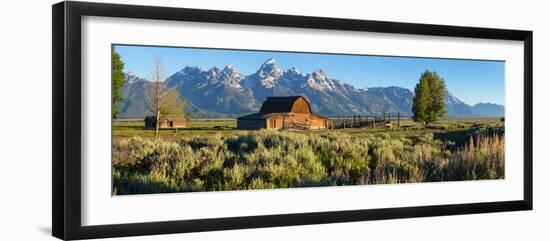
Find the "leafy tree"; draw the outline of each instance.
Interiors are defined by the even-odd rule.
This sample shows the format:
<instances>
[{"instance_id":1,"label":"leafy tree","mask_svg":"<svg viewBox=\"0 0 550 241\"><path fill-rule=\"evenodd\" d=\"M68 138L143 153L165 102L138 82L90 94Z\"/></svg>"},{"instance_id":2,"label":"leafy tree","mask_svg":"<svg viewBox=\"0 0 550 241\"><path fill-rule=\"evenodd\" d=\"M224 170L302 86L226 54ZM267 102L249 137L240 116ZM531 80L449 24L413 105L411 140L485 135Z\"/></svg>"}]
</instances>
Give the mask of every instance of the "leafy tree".
<instances>
[{"instance_id":1,"label":"leafy tree","mask_svg":"<svg viewBox=\"0 0 550 241\"><path fill-rule=\"evenodd\" d=\"M160 106L160 115L163 116L185 116L184 109L186 105L186 102L181 98L180 93L172 89L168 91L168 93L163 97L164 101L163 99L164 104Z\"/></svg>"},{"instance_id":2,"label":"leafy tree","mask_svg":"<svg viewBox=\"0 0 550 241\"><path fill-rule=\"evenodd\" d=\"M119 113L119 111L116 104L123 100L121 94L121 90L124 84L124 74L123 70L124 68L124 64L120 56L116 51L114 47L112 47L112 72L111 70L112 76L112 118L115 119Z\"/></svg>"},{"instance_id":3,"label":"leafy tree","mask_svg":"<svg viewBox=\"0 0 550 241\"><path fill-rule=\"evenodd\" d=\"M414 91L415 93L413 100L412 110L413 114L413 120L417 122L423 122L426 127L430 122L434 122L438 120L446 114L445 103L446 88L444 80L435 72L425 71L421 76L419 82L416 86Z\"/></svg>"}]
</instances>

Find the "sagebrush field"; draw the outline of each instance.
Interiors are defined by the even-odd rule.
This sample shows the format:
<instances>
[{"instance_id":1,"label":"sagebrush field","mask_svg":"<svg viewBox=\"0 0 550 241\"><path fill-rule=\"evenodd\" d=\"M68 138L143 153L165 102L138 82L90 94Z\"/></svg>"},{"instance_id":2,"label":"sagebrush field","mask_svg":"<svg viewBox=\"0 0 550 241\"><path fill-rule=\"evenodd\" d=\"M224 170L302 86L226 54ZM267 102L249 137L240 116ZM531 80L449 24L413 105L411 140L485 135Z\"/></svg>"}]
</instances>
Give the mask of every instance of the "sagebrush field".
<instances>
[{"instance_id":1,"label":"sagebrush field","mask_svg":"<svg viewBox=\"0 0 550 241\"><path fill-rule=\"evenodd\" d=\"M412 121L403 121L402 127L382 129L332 129L316 131L281 131L271 130L249 131L234 130L235 120L191 121L187 128L179 130L161 130L159 138L153 138L154 130L143 129L143 122L115 121L113 125L113 195L177 192L234 190L381 184L473 180L504 179L504 127L500 119L446 119L427 128L415 125Z\"/></svg>"}]
</instances>

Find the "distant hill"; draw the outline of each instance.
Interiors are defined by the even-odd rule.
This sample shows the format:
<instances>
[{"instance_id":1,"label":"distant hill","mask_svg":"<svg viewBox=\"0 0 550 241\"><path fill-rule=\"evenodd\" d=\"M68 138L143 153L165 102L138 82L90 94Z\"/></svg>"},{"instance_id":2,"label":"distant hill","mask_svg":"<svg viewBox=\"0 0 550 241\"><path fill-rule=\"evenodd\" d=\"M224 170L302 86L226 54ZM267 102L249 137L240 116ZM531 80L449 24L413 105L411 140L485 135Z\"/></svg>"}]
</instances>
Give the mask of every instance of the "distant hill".
<instances>
[{"instance_id":1,"label":"distant hill","mask_svg":"<svg viewBox=\"0 0 550 241\"><path fill-rule=\"evenodd\" d=\"M411 115L412 100L414 95L409 89L395 86L357 89L341 80L330 78L321 68L311 73L303 73L295 68L284 70L280 69L274 59L269 59L253 74L246 76L241 74L233 66L229 65L222 69L214 67L205 71L197 67L185 67L165 80L166 85L179 91L187 102L186 112L190 112L196 117L232 117L258 111L266 97L273 96L303 95L309 100L314 112L327 116L360 114L365 115L379 115L385 112L401 112L404 116ZM121 111L120 117L143 117L147 109L144 96L145 90L151 82L132 74L128 72L122 92L124 100L119 106ZM499 117L504 116L504 106L487 103L482 103L471 106L461 101L449 92L445 98L448 116L469 117L479 116L488 117Z\"/></svg>"},{"instance_id":2,"label":"distant hill","mask_svg":"<svg viewBox=\"0 0 550 241\"><path fill-rule=\"evenodd\" d=\"M504 106L496 104L490 103L479 103L473 106L473 112L478 116L483 116L500 117L504 117L504 115L505 111Z\"/></svg>"}]
</instances>

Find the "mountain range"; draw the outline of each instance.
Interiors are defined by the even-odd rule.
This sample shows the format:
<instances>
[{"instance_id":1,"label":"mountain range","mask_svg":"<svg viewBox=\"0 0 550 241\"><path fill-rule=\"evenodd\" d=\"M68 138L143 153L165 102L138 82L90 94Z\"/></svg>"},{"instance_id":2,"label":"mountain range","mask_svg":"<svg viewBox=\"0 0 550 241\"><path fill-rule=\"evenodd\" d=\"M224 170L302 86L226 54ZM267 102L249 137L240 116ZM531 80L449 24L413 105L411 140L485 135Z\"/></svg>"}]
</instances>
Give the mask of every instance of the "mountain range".
<instances>
[{"instance_id":1,"label":"mountain range","mask_svg":"<svg viewBox=\"0 0 550 241\"><path fill-rule=\"evenodd\" d=\"M269 59L259 67L257 71L249 75L243 75L230 64L222 69L215 67L205 70L198 67L186 67L168 77L163 84L178 91L187 103L185 112L191 112L194 117L233 117L258 111L264 100L269 96L284 96L303 95L308 99L314 112L323 115L331 116L360 114L365 115L380 115L385 112L400 113L404 116L411 115L411 107L414 94L410 89L395 86L368 88L357 88L341 80L330 78L323 70L318 69L311 73L303 73L294 67L283 71L273 59ZM143 117L147 109L144 94L151 82L141 77L126 72L122 93L123 101L119 103L120 117L124 118L133 117ZM465 103L448 92L445 98L448 116L465 117L499 117L504 116L504 106L490 103L480 103L472 106Z\"/></svg>"}]
</instances>

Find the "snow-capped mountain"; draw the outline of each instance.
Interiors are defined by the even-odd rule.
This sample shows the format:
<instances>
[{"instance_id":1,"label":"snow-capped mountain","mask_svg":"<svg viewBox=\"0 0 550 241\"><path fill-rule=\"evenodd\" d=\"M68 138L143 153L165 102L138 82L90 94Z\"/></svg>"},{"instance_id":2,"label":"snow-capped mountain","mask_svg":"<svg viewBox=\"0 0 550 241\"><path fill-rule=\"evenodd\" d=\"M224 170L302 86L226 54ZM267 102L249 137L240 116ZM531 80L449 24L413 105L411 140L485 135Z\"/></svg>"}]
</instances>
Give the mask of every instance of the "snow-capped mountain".
<instances>
[{"instance_id":1,"label":"snow-capped mountain","mask_svg":"<svg viewBox=\"0 0 550 241\"><path fill-rule=\"evenodd\" d=\"M448 115L467 116L476 116L476 115L473 110L472 106L469 105L463 102L449 92L448 91L446 97L445 95L446 109Z\"/></svg>"},{"instance_id":2,"label":"snow-capped mountain","mask_svg":"<svg viewBox=\"0 0 550 241\"><path fill-rule=\"evenodd\" d=\"M261 66L255 73L247 77L245 81L244 80L244 85L249 88L254 88L261 87L267 89L272 89L278 86L278 81L284 72L278 67L278 66L274 59L269 59L263 64Z\"/></svg>"},{"instance_id":3,"label":"snow-capped mountain","mask_svg":"<svg viewBox=\"0 0 550 241\"><path fill-rule=\"evenodd\" d=\"M293 92L290 86L288 86L284 83L285 81L282 77L284 73L279 67L274 59L270 59L263 63L260 67L256 72L246 77L243 81L243 86L248 89L253 93L253 98L259 105L269 96L279 96L292 95Z\"/></svg>"},{"instance_id":4,"label":"snow-capped mountain","mask_svg":"<svg viewBox=\"0 0 550 241\"><path fill-rule=\"evenodd\" d=\"M333 79L320 68L311 73L303 73L295 67L286 70L282 70L274 59L268 59L257 71L247 76L241 74L232 65L228 65L222 69L215 67L205 70L198 67L186 67L175 73L166 79L165 84L170 87L176 89L188 103L186 111L191 112L196 116L229 115L239 115L258 111L264 100L269 96L279 96L302 95L309 100L314 111L320 114L332 116L360 114L365 115L379 115L385 112L399 112L403 115L411 115L413 93L408 89L395 86L357 89L341 80ZM146 108L143 96L144 90L149 82L128 72L123 92L124 103L120 104L122 117L141 117ZM464 103L450 93L445 98L448 115L453 116L503 116L505 107L494 104L479 106L475 108Z\"/></svg>"},{"instance_id":5,"label":"snow-capped mountain","mask_svg":"<svg viewBox=\"0 0 550 241\"><path fill-rule=\"evenodd\" d=\"M248 112L259 107L255 101L250 102L249 100L253 99L253 94L250 89L244 88L241 84L245 77L238 72L239 71L229 64L223 70L215 67L205 71L197 67L186 67L169 77L166 81L166 85L179 91L182 97L195 106L199 113L204 111L217 113L230 114L235 114Z\"/></svg>"},{"instance_id":6,"label":"snow-capped mountain","mask_svg":"<svg viewBox=\"0 0 550 241\"><path fill-rule=\"evenodd\" d=\"M143 78L136 76L131 72L125 73L125 82L121 90L121 95L123 98L122 102L118 104L118 108L120 112L118 116L125 117L139 117L143 116L147 108L147 105L145 97L146 90L151 87L151 82Z\"/></svg>"}]
</instances>

